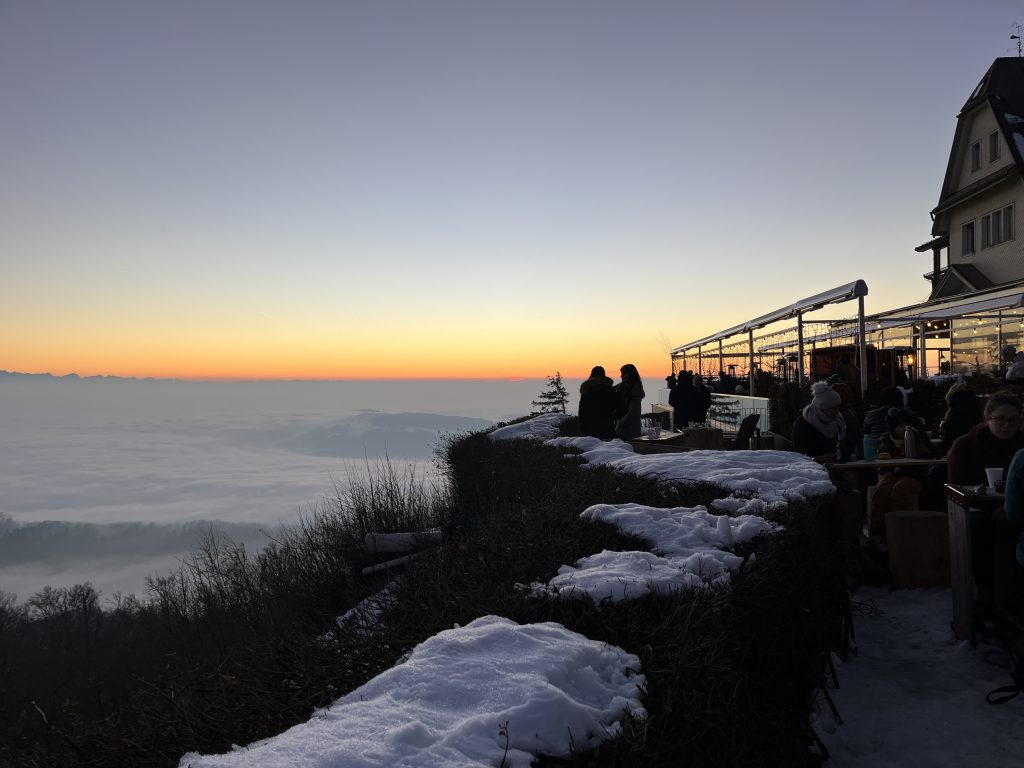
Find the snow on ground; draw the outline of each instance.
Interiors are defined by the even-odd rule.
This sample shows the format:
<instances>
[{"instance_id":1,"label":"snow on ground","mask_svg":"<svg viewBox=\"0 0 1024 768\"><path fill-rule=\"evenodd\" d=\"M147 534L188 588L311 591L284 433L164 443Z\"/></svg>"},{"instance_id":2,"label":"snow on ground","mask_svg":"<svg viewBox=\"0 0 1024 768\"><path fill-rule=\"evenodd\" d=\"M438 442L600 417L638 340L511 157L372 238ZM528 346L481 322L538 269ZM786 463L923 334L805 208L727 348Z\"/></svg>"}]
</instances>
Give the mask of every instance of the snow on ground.
<instances>
[{"instance_id":1,"label":"snow on ground","mask_svg":"<svg viewBox=\"0 0 1024 768\"><path fill-rule=\"evenodd\" d=\"M833 768L892 768L918 765L933 768L1009 768L1024 765L1024 696L998 707L985 702L986 693L1011 683L1009 657L997 644L981 643L973 650L968 643L957 641L950 628L952 601L950 589L888 591L874 588L853 593L857 654L836 665L840 688L830 691L844 723L836 724L825 702L820 702L814 727L830 752Z\"/></svg>"},{"instance_id":2,"label":"snow on ground","mask_svg":"<svg viewBox=\"0 0 1024 768\"><path fill-rule=\"evenodd\" d=\"M567 755L571 749L589 749L618 732L625 712L644 717L638 694L644 682L636 656L592 641L555 624L518 625L499 617L486 617L426 640L405 661L286 733L221 756L185 755L179 768L279 767L345 768L474 768L499 765L526 768L536 754ZM949 627L952 610L949 589L897 591L862 590L854 594L857 655L836 664L841 687L831 692L844 722L838 724L822 701L813 726L831 753L833 768L884 768L902 766L1010 768L1024 764L1024 696L1000 707L985 703L985 693L1010 682L1009 658L995 645L980 645L977 651L955 640ZM727 575L740 559L724 550L772 528L760 518L716 516L701 508L660 509L628 505L594 505L583 514L610 522L649 541L654 552L602 552L580 561L572 571L585 572L595 596L633 597L657 583L676 588L699 586ZM734 513L833 492L823 468L795 454L770 451L694 452L640 456L620 441L603 442L589 438L558 438L550 444L578 447L586 461L671 480L712 482L737 495L713 504ZM551 414L509 427L497 439L551 439L564 415ZM579 590L585 579L578 575L564 583Z\"/></svg>"},{"instance_id":3,"label":"snow on ground","mask_svg":"<svg viewBox=\"0 0 1024 768\"><path fill-rule=\"evenodd\" d=\"M639 696L645 681L637 657L612 646L595 642L554 623L522 625L489 615L462 627L442 632L417 646L406 661L385 672L303 723L276 737L219 756L184 755L179 768L223 768L245 766L264 768L383 768L488 768L501 764L511 768L528 768L536 754L567 756L571 750L588 750L620 732L624 713L645 717Z\"/></svg>"},{"instance_id":4,"label":"snow on ground","mask_svg":"<svg viewBox=\"0 0 1024 768\"><path fill-rule=\"evenodd\" d=\"M559 432L559 425L571 416L563 413L545 413L534 417L528 420L496 429L489 433L489 439L494 440L535 439L545 440L556 437Z\"/></svg>"},{"instance_id":5,"label":"snow on ground","mask_svg":"<svg viewBox=\"0 0 1024 768\"><path fill-rule=\"evenodd\" d=\"M633 599L649 592L665 594L678 590L726 584L743 562L742 558L727 551L736 544L776 530L776 526L759 517L748 515L733 518L726 515L714 515L702 507L657 508L635 504L614 505L601 504L590 507L580 515L583 519L604 521L648 541L654 552L627 551L619 552L606 551L580 559L574 566L563 565L556 576L544 585L531 585L535 593L554 592L566 597L588 596L595 601Z\"/></svg>"},{"instance_id":6,"label":"snow on ground","mask_svg":"<svg viewBox=\"0 0 1024 768\"><path fill-rule=\"evenodd\" d=\"M715 484L732 493L729 498L714 502L714 506L731 512L757 514L788 503L802 501L810 497L835 493L824 466L807 457L793 452L766 450L751 451L747 450L725 451L703 450L653 454L636 454L628 443L618 440L606 442L587 437L561 437L545 441L546 445L575 448L581 451L580 458L590 465L607 465L627 473L666 481L687 482L702 481Z\"/></svg>"}]
</instances>

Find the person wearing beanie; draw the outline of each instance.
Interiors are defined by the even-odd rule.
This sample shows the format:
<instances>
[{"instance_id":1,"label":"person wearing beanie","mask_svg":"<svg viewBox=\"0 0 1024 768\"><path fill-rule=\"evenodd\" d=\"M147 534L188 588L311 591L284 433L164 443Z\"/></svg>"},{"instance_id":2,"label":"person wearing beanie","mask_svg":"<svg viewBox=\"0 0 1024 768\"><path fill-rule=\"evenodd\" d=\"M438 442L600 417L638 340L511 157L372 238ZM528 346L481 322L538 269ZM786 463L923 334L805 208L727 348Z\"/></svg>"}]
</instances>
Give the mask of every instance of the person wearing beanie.
<instances>
[{"instance_id":1,"label":"person wearing beanie","mask_svg":"<svg viewBox=\"0 0 1024 768\"><path fill-rule=\"evenodd\" d=\"M608 440L615 438L615 420L619 415L619 400L615 392L613 380L606 376L603 366L595 366L591 372L591 376L580 385L579 419L581 434Z\"/></svg>"},{"instance_id":2,"label":"person wearing beanie","mask_svg":"<svg viewBox=\"0 0 1024 768\"><path fill-rule=\"evenodd\" d=\"M811 386L812 400L802 411L793 425L791 437L795 450L806 455L817 458L835 457L837 443L846 437L846 423L840 412L842 401L840 394L824 382L818 382Z\"/></svg>"}]
</instances>

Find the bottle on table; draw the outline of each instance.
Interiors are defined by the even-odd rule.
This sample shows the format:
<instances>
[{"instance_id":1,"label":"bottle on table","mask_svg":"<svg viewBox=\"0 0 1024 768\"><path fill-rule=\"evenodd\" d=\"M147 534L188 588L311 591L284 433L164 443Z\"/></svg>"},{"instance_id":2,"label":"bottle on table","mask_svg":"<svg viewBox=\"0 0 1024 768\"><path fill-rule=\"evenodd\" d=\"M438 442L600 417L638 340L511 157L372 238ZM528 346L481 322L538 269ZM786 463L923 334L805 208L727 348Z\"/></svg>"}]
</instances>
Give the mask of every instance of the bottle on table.
<instances>
[{"instance_id":1,"label":"bottle on table","mask_svg":"<svg viewBox=\"0 0 1024 768\"><path fill-rule=\"evenodd\" d=\"M916 431L911 427L907 425L904 436L904 457L909 459L912 458L916 458L917 451L916 440Z\"/></svg>"},{"instance_id":2,"label":"bottle on table","mask_svg":"<svg viewBox=\"0 0 1024 768\"><path fill-rule=\"evenodd\" d=\"M876 444L875 439L871 434L866 434L863 439L863 457L865 461L873 461L876 457Z\"/></svg>"}]
</instances>

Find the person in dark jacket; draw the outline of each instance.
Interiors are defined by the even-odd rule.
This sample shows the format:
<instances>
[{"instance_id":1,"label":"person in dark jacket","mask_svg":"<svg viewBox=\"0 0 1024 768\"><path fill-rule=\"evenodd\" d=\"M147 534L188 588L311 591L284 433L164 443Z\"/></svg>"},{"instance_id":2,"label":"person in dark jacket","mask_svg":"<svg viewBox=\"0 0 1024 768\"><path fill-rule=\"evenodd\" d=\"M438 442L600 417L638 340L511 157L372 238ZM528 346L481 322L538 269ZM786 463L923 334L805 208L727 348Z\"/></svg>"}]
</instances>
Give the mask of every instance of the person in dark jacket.
<instances>
[{"instance_id":1,"label":"person in dark jacket","mask_svg":"<svg viewBox=\"0 0 1024 768\"><path fill-rule=\"evenodd\" d=\"M812 401L806 406L793 424L791 438L796 451L815 458L835 458L837 443L844 438L846 431L845 421L840 413L841 396L825 382L817 382L811 386Z\"/></svg>"},{"instance_id":2,"label":"person in dark jacket","mask_svg":"<svg viewBox=\"0 0 1024 768\"><path fill-rule=\"evenodd\" d=\"M950 484L963 485L987 485L986 468L1000 467L1006 473L1015 453L1024 447L1024 433L1020 432L1022 410L1020 400L1014 395L998 391L987 399L984 409L984 421L976 426L967 434L954 441L948 453L948 476Z\"/></svg>"},{"instance_id":3,"label":"person in dark jacket","mask_svg":"<svg viewBox=\"0 0 1024 768\"><path fill-rule=\"evenodd\" d=\"M998 548L1008 553L1002 556L1009 560L1008 552L1012 547L1015 562L998 563L994 570L999 571L999 565L1004 565L1010 576L1009 594L1003 605L1020 618L1024 620L1024 450L1016 454L1010 466L1006 481L1005 496L1006 537L1008 541Z\"/></svg>"},{"instance_id":4,"label":"person in dark jacket","mask_svg":"<svg viewBox=\"0 0 1024 768\"><path fill-rule=\"evenodd\" d=\"M1002 468L1005 479L1016 452L1024 448L1024 435L1020 430L1022 422L1022 408L1020 400L1013 393L997 392L989 397L984 408L985 421L954 442L948 454L948 478L952 485L987 485L986 468ZM1016 540L1007 524L1005 510L1001 507L988 510L970 509L972 569L982 611L998 604L995 586L997 569L1012 555Z\"/></svg>"},{"instance_id":5,"label":"person in dark jacket","mask_svg":"<svg viewBox=\"0 0 1024 768\"><path fill-rule=\"evenodd\" d=\"M676 428L683 428L688 427L691 421L695 421L696 392L693 381L693 374L688 371L683 371L678 374L676 387L669 394L669 403L673 408L673 423Z\"/></svg>"},{"instance_id":6,"label":"person in dark jacket","mask_svg":"<svg viewBox=\"0 0 1024 768\"><path fill-rule=\"evenodd\" d=\"M594 366L589 378L580 384L579 421L582 434L604 440L609 440L615 438L615 420L624 412L620 409L619 400L616 394L613 380L606 376L603 366Z\"/></svg>"},{"instance_id":7,"label":"person in dark jacket","mask_svg":"<svg viewBox=\"0 0 1024 768\"><path fill-rule=\"evenodd\" d=\"M698 423L706 423L708 412L712 403L712 394L710 388L707 387L701 375L694 375L693 382L695 395L694 400L693 422Z\"/></svg>"},{"instance_id":8,"label":"person in dark jacket","mask_svg":"<svg viewBox=\"0 0 1024 768\"><path fill-rule=\"evenodd\" d=\"M628 363L620 367L620 384L616 385L615 390L620 402L620 411L622 415L615 421L615 433L618 438L628 440L642 435L641 416L642 401L645 396L641 377L635 365Z\"/></svg>"},{"instance_id":9,"label":"person in dark jacket","mask_svg":"<svg viewBox=\"0 0 1024 768\"><path fill-rule=\"evenodd\" d=\"M945 398L947 409L939 428L943 451L947 454L956 439L967 434L976 426L984 422L983 405L973 390L964 384L954 384L947 392Z\"/></svg>"},{"instance_id":10,"label":"person in dark jacket","mask_svg":"<svg viewBox=\"0 0 1024 768\"><path fill-rule=\"evenodd\" d=\"M877 440L887 431L887 418L891 408L904 408L904 399L902 391L896 387L888 387L880 392L878 406L868 411L864 418L862 431L864 435L870 435Z\"/></svg>"}]
</instances>

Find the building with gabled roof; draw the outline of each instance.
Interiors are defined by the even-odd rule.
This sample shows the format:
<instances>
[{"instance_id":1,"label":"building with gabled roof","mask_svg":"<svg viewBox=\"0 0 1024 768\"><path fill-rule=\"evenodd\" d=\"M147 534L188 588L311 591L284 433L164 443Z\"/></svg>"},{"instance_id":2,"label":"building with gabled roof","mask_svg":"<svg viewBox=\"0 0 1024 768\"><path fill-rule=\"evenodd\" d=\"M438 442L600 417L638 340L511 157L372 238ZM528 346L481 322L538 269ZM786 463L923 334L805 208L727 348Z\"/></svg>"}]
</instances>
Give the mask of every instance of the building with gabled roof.
<instances>
[{"instance_id":1,"label":"building with gabled roof","mask_svg":"<svg viewBox=\"0 0 1024 768\"><path fill-rule=\"evenodd\" d=\"M924 276L932 282L931 299L942 299L963 294L984 291L1024 280L1024 241L1016 236L1016 213L1024 203L1024 58L1004 57L995 60L960 110L938 204L931 212L933 240L918 247L918 252L933 251L933 271ZM947 250L947 265L941 265L941 252Z\"/></svg>"}]
</instances>

